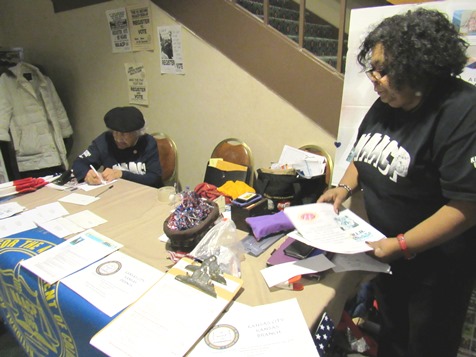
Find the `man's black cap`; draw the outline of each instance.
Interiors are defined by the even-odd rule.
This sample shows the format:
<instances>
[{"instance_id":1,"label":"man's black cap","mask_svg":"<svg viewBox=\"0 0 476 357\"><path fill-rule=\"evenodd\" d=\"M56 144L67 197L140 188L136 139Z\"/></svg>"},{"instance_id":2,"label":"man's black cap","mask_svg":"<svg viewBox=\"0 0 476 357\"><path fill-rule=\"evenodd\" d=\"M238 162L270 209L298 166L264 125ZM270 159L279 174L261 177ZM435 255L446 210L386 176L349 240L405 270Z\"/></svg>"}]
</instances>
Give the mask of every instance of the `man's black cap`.
<instances>
[{"instance_id":1,"label":"man's black cap","mask_svg":"<svg viewBox=\"0 0 476 357\"><path fill-rule=\"evenodd\" d=\"M120 132L130 132L144 128L145 122L144 117L140 110L134 107L130 106L128 107L117 107L112 109L105 114L104 120L106 127L112 130Z\"/></svg>"}]
</instances>

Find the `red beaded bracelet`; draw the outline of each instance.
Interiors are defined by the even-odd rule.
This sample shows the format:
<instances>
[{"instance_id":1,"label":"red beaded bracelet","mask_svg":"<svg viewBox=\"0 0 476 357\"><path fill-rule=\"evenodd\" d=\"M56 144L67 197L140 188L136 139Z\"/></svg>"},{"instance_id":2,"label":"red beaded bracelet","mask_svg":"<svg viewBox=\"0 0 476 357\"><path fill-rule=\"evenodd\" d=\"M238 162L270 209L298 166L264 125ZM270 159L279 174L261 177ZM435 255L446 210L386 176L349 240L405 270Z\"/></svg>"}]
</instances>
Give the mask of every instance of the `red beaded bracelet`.
<instances>
[{"instance_id":1,"label":"red beaded bracelet","mask_svg":"<svg viewBox=\"0 0 476 357\"><path fill-rule=\"evenodd\" d=\"M404 255L405 259L409 260L414 258L417 255L415 254L410 252L408 249L405 239L404 234L398 234L396 238L397 238L399 244L402 251Z\"/></svg>"}]
</instances>

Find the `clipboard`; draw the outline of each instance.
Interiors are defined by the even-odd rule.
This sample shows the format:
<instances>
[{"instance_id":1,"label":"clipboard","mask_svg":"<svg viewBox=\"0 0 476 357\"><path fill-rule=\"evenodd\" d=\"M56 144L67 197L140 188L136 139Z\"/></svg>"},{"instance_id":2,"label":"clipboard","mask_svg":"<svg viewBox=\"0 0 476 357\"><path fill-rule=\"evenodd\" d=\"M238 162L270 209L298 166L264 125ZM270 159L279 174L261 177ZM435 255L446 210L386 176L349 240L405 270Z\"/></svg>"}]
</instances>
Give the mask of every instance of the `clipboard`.
<instances>
[{"instance_id":1,"label":"clipboard","mask_svg":"<svg viewBox=\"0 0 476 357\"><path fill-rule=\"evenodd\" d=\"M190 273L185 266L196 264L192 259L182 258L150 289L139 299L120 314L93 337L90 342L93 346L109 356L126 356L135 355L146 356L169 355L185 355L213 324L226 308L242 287L242 280L227 274L223 274L226 281L226 285L215 283L216 297L211 296L195 288L176 279L176 275L186 275Z\"/></svg>"}]
</instances>

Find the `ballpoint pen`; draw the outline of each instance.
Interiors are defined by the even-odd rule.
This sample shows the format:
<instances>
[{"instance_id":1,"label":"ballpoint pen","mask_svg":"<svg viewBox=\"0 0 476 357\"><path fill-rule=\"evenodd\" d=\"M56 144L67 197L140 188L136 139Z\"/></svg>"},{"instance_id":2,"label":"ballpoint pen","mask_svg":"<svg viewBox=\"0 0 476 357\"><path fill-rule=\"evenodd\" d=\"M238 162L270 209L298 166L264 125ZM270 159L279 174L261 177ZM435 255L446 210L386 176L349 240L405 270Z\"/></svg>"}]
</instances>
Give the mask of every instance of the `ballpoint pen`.
<instances>
[{"instance_id":1,"label":"ballpoint pen","mask_svg":"<svg viewBox=\"0 0 476 357\"><path fill-rule=\"evenodd\" d=\"M103 178L101 174L98 173L96 169L95 169L93 165L89 165L90 167L96 175L100 180L102 184L105 184L106 183Z\"/></svg>"},{"instance_id":2,"label":"ballpoint pen","mask_svg":"<svg viewBox=\"0 0 476 357\"><path fill-rule=\"evenodd\" d=\"M112 185L110 186L106 189L101 192L95 196L96 198L110 189L111 189L115 186Z\"/></svg>"}]
</instances>

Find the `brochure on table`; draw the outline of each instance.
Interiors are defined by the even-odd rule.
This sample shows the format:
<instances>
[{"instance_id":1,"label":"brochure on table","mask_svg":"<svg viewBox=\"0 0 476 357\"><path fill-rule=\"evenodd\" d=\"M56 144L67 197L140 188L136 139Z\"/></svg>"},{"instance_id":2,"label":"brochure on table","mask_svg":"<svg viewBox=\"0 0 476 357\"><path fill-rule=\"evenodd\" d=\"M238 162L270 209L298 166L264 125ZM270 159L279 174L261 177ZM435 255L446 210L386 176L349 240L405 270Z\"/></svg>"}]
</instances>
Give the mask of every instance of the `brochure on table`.
<instances>
[{"instance_id":1,"label":"brochure on table","mask_svg":"<svg viewBox=\"0 0 476 357\"><path fill-rule=\"evenodd\" d=\"M118 250L97 262L61 280L60 281L109 316L113 316L128 306L135 301L165 274L161 271L151 266L125 254Z\"/></svg>"},{"instance_id":2,"label":"brochure on table","mask_svg":"<svg viewBox=\"0 0 476 357\"><path fill-rule=\"evenodd\" d=\"M190 357L201 356L238 356L242 357L271 356L291 356L296 354L300 356L319 356L315 345L297 300L294 298L274 303L253 307L235 302L217 323L194 348L189 355Z\"/></svg>"},{"instance_id":3,"label":"brochure on table","mask_svg":"<svg viewBox=\"0 0 476 357\"><path fill-rule=\"evenodd\" d=\"M104 257L121 248L123 245L114 241L103 235L91 229L81 233L50 249L28 259L22 261L21 265L35 274L50 284L52 284L65 277L79 270Z\"/></svg>"},{"instance_id":4,"label":"brochure on table","mask_svg":"<svg viewBox=\"0 0 476 357\"><path fill-rule=\"evenodd\" d=\"M238 292L242 285L242 281L235 277L224 274L227 285L212 281L217 297L210 295L190 285L176 279L176 276L191 276L187 266L194 264L192 260L183 258L139 299L116 317L113 321L95 335L91 340L91 344L109 356L115 357L124 356L184 356L209 328L223 311Z\"/></svg>"}]
</instances>

